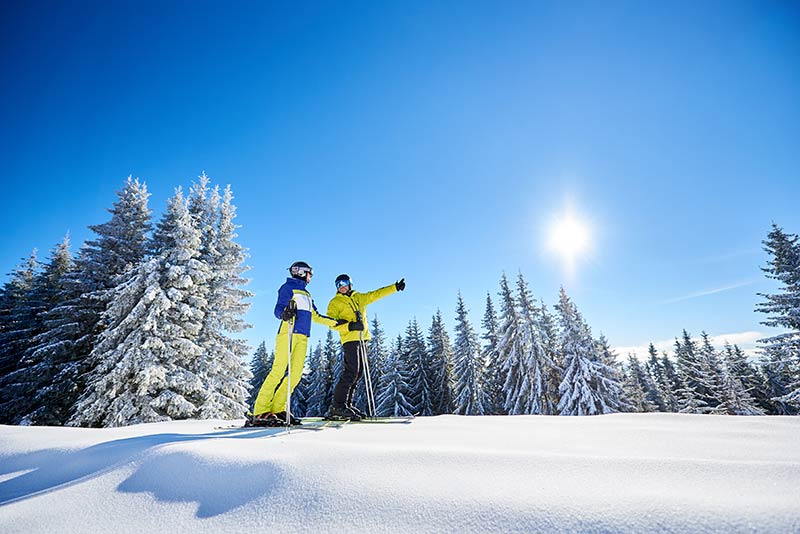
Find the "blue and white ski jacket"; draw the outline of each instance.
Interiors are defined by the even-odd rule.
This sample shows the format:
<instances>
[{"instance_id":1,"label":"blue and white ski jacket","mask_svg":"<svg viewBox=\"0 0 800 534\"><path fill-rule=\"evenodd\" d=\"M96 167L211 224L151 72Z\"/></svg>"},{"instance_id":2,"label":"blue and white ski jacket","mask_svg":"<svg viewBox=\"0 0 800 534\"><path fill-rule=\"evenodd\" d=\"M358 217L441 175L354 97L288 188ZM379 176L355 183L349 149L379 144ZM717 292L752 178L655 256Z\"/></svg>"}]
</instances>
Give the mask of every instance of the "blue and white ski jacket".
<instances>
[{"instance_id":1,"label":"blue and white ski jacket","mask_svg":"<svg viewBox=\"0 0 800 534\"><path fill-rule=\"evenodd\" d=\"M337 325L337 321L330 317L319 314L314 304L310 293L305 289L307 284L304 280L291 277L278 289L278 297L274 312L275 317L280 319L283 311L290 300L294 299L297 306L297 314L294 325L294 333L309 336L312 321L323 324L332 328Z\"/></svg>"}]
</instances>

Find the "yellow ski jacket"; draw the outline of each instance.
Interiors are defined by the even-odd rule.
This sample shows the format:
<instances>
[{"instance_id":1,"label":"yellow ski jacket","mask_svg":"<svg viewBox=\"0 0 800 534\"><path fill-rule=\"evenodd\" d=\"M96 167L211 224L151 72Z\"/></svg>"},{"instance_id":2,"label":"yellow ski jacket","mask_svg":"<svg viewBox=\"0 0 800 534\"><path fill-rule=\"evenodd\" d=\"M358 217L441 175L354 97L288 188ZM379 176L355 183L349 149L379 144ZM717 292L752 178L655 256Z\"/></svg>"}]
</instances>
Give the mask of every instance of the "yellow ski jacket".
<instances>
[{"instance_id":1,"label":"yellow ski jacket","mask_svg":"<svg viewBox=\"0 0 800 534\"><path fill-rule=\"evenodd\" d=\"M356 312L360 311L364 322L363 339L368 341L370 337L366 306L397 291L395 284L393 283L385 287L365 293L361 293L353 291L349 294L338 293L330 300L327 310L326 315L335 319L341 319L351 322L356 321ZM351 341L356 341L360 340L359 331L349 331L347 324L335 328L339 333L342 344Z\"/></svg>"}]
</instances>

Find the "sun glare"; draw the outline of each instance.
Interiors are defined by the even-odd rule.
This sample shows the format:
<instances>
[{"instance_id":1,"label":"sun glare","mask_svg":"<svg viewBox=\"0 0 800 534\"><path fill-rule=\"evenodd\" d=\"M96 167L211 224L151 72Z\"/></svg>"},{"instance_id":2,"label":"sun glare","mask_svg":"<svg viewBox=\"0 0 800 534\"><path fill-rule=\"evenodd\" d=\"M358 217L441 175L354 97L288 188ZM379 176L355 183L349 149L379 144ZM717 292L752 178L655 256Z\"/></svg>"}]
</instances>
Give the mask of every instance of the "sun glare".
<instances>
[{"instance_id":1,"label":"sun glare","mask_svg":"<svg viewBox=\"0 0 800 534\"><path fill-rule=\"evenodd\" d=\"M571 266L578 257L588 249L590 244L590 233L587 225L573 214L565 214L557 219L553 224L550 229L549 245L551 249L561 256Z\"/></svg>"}]
</instances>

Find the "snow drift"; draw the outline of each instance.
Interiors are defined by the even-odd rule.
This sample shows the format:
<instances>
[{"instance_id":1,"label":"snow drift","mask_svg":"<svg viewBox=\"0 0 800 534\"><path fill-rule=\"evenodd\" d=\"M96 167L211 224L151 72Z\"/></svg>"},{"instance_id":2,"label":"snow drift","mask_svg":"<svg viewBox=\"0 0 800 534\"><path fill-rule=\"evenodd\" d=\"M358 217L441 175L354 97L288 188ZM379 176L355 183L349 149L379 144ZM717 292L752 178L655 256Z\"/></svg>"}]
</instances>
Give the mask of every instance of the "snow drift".
<instances>
[{"instance_id":1,"label":"snow drift","mask_svg":"<svg viewBox=\"0 0 800 534\"><path fill-rule=\"evenodd\" d=\"M619 414L593 417L509 416L477 417L443 416L417 419L408 424L349 424L340 428L308 429L215 429L221 421L184 421L105 429L0 426L0 531L5 533L148 532L422 532L799 532L800 524L800 418L701 416L666 414Z\"/></svg>"}]
</instances>

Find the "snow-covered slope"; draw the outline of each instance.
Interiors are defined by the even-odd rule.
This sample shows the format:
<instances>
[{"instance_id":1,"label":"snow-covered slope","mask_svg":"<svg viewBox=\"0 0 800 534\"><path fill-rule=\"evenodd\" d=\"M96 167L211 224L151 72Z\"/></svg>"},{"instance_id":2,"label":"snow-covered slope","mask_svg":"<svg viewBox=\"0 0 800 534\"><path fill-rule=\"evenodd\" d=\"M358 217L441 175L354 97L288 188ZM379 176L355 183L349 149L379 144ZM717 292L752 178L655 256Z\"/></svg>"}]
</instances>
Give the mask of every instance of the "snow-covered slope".
<instances>
[{"instance_id":1,"label":"snow-covered slope","mask_svg":"<svg viewBox=\"0 0 800 534\"><path fill-rule=\"evenodd\" d=\"M409 424L365 424L315 430L214 430L220 421L184 421L111 429L0 427L0 533L116 532L145 533L292 532L618 532L800 532L800 418L700 416L668 414L623 414L593 417L420 417Z\"/></svg>"}]
</instances>

